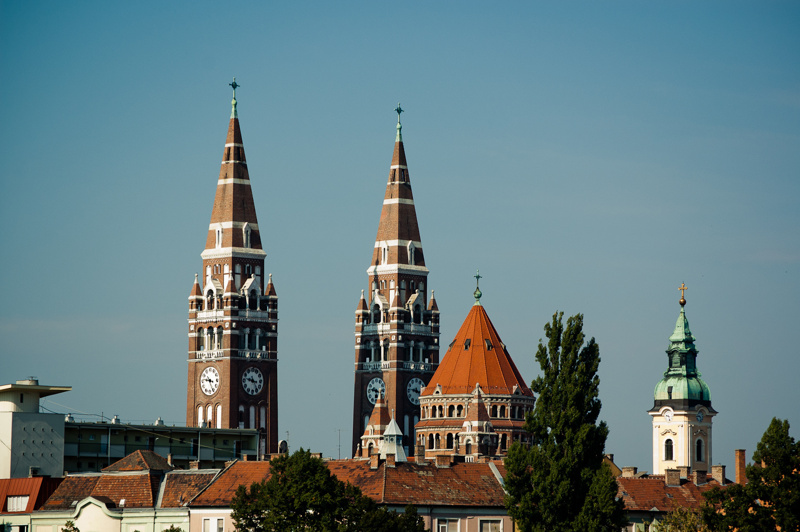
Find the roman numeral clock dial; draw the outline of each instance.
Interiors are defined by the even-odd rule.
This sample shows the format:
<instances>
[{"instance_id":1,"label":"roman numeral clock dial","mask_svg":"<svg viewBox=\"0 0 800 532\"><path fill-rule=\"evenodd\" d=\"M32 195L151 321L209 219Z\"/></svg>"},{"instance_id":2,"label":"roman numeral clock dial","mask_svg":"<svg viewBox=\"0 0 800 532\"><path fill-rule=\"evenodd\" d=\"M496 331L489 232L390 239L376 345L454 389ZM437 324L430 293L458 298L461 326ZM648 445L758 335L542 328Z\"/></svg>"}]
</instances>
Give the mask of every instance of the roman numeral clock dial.
<instances>
[{"instance_id":1,"label":"roman numeral clock dial","mask_svg":"<svg viewBox=\"0 0 800 532\"><path fill-rule=\"evenodd\" d=\"M258 368L252 367L248 367L244 372L242 376L242 385L246 393L253 395L257 394L263 389L264 379L262 373Z\"/></svg>"}]
</instances>

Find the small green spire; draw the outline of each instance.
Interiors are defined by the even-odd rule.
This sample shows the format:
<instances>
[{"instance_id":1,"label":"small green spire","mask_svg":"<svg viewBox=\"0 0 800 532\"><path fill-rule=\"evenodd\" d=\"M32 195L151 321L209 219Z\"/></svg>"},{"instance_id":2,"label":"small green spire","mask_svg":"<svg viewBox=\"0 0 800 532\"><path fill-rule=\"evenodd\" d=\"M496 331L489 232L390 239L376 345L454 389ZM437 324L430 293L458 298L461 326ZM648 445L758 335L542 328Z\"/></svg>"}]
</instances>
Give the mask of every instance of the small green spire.
<instances>
[{"instance_id":1,"label":"small green spire","mask_svg":"<svg viewBox=\"0 0 800 532\"><path fill-rule=\"evenodd\" d=\"M476 289L473 294L476 300L474 305L481 306L480 299L482 297L482 293L479 288L479 281L482 276L480 276L479 270L478 268L476 275L474 276L476 279Z\"/></svg>"},{"instance_id":2,"label":"small green spire","mask_svg":"<svg viewBox=\"0 0 800 532\"><path fill-rule=\"evenodd\" d=\"M402 142L402 132L401 134L402 127L400 117L401 113L405 111L401 108L399 101L398 105L395 111L398 116L398 120L396 128L397 128L396 142Z\"/></svg>"},{"instance_id":3,"label":"small green spire","mask_svg":"<svg viewBox=\"0 0 800 532\"><path fill-rule=\"evenodd\" d=\"M231 103L232 105L231 119L238 118L237 104L236 95L236 89L241 86L241 85L236 82L236 78L233 76L233 82L229 84L233 89L233 98Z\"/></svg>"}]
</instances>

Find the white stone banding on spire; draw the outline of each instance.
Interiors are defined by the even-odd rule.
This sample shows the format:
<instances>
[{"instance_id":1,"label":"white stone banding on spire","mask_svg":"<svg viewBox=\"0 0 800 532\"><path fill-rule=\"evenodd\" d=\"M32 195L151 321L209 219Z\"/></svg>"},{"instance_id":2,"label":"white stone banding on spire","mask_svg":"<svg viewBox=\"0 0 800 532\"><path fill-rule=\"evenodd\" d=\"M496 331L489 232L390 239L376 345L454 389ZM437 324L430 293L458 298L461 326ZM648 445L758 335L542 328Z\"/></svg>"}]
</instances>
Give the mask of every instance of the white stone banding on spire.
<instances>
[{"instance_id":1,"label":"white stone banding on spire","mask_svg":"<svg viewBox=\"0 0 800 532\"><path fill-rule=\"evenodd\" d=\"M243 144L239 143L227 143L226 142L225 147L239 147L243 148Z\"/></svg>"},{"instance_id":2,"label":"white stone banding on spire","mask_svg":"<svg viewBox=\"0 0 800 532\"><path fill-rule=\"evenodd\" d=\"M223 185L229 184L250 185L249 179L233 178L218 179L218 186Z\"/></svg>"},{"instance_id":3,"label":"white stone banding on spire","mask_svg":"<svg viewBox=\"0 0 800 532\"><path fill-rule=\"evenodd\" d=\"M384 205L395 204L401 204L414 205L414 200L412 199L398 198L393 198L389 199L385 199L383 202Z\"/></svg>"},{"instance_id":4,"label":"white stone banding on spire","mask_svg":"<svg viewBox=\"0 0 800 532\"><path fill-rule=\"evenodd\" d=\"M223 229L239 229L243 228L245 224L249 225L251 229L257 231L258 229L258 223L235 221L225 221L221 222L213 223L209 225L209 230L214 231L217 227L221 227Z\"/></svg>"},{"instance_id":5,"label":"white stone banding on spire","mask_svg":"<svg viewBox=\"0 0 800 532\"><path fill-rule=\"evenodd\" d=\"M389 240L385 241L376 241L374 247L377 248L381 247L384 245L391 247L404 247L408 246L409 242L412 242L416 249L422 249L422 245L420 241L398 240Z\"/></svg>"}]
</instances>

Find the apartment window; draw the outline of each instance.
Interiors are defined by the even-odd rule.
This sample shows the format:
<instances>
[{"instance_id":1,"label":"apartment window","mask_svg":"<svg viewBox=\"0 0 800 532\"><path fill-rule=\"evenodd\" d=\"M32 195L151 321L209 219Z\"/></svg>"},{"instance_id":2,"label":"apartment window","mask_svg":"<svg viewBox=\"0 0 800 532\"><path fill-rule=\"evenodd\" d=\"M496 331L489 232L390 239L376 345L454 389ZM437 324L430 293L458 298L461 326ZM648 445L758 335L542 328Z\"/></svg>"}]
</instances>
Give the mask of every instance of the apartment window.
<instances>
[{"instance_id":1,"label":"apartment window","mask_svg":"<svg viewBox=\"0 0 800 532\"><path fill-rule=\"evenodd\" d=\"M211 532L211 519L205 518L207 519L203 519L203 523L202 530L204 532Z\"/></svg>"},{"instance_id":2,"label":"apartment window","mask_svg":"<svg viewBox=\"0 0 800 532\"><path fill-rule=\"evenodd\" d=\"M220 518L218 518L216 524L216 532L224 532L224 520Z\"/></svg>"},{"instance_id":3,"label":"apartment window","mask_svg":"<svg viewBox=\"0 0 800 532\"><path fill-rule=\"evenodd\" d=\"M436 532L458 532L459 528L457 519L437 519Z\"/></svg>"},{"instance_id":4,"label":"apartment window","mask_svg":"<svg viewBox=\"0 0 800 532\"><path fill-rule=\"evenodd\" d=\"M28 504L29 498L28 494L23 496L11 496L7 497L7 512L22 512L26 511Z\"/></svg>"},{"instance_id":5,"label":"apartment window","mask_svg":"<svg viewBox=\"0 0 800 532\"><path fill-rule=\"evenodd\" d=\"M501 520L480 520L480 532L502 532L502 524Z\"/></svg>"}]
</instances>

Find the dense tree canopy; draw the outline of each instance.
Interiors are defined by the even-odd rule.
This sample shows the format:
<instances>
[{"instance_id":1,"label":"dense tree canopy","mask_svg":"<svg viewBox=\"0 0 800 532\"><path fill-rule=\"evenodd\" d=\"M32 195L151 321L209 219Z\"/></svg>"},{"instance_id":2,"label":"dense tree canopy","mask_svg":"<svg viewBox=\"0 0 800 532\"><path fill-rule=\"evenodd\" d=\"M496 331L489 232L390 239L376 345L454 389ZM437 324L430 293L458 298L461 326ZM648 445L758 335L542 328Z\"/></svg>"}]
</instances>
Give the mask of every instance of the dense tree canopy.
<instances>
[{"instance_id":1,"label":"dense tree canopy","mask_svg":"<svg viewBox=\"0 0 800 532\"><path fill-rule=\"evenodd\" d=\"M240 486L232 501L232 516L238 531L257 532L314 531L333 532L376 530L395 532L423 532L424 526L414 507L408 506L404 514L399 514L381 507L351 484L342 482L332 475L322 460L313 456L307 451L301 449L291 455L283 455L271 461L270 478L265 481L253 483L250 487Z\"/></svg>"},{"instance_id":2,"label":"dense tree canopy","mask_svg":"<svg viewBox=\"0 0 800 532\"><path fill-rule=\"evenodd\" d=\"M800 445L789 433L789 422L773 418L753 455L753 463L746 468L747 485L734 484L723 489L716 488L705 495L710 505L704 508L703 516L711 531L729 531L752 532L765 530L800 531Z\"/></svg>"},{"instance_id":3,"label":"dense tree canopy","mask_svg":"<svg viewBox=\"0 0 800 532\"><path fill-rule=\"evenodd\" d=\"M609 468L603 464L604 448L608 432L605 422L596 423L602 406L598 396L599 380L597 373L600 360L599 347L593 338L586 343L583 331L583 316L579 314L568 319L565 329L562 321L563 313L556 313L544 329L549 342L545 345L540 341L536 357L543 373L531 383L537 398L533 411L527 416L525 428L531 435L531 445L516 443L510 447L505 463L507 471L506 486L508 493L506 505L518 528L523 531L619 531L625 523L622 501L616 500L617 483Z\"/></svg>"}]
</instances>

